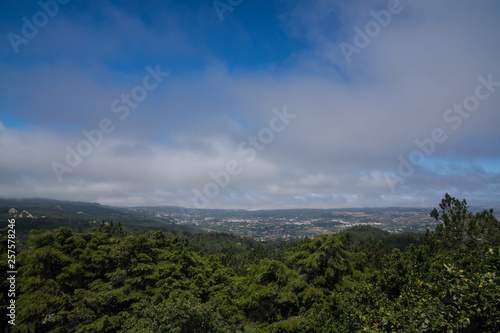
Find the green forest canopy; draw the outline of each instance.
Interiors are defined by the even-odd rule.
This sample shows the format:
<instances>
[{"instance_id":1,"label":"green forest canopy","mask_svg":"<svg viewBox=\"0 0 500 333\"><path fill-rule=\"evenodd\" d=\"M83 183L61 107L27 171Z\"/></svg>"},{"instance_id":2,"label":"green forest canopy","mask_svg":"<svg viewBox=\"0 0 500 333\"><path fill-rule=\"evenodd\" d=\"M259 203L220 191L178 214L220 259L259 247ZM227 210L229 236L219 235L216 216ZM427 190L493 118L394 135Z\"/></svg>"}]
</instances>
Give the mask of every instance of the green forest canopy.
<instances>
[{"instance_id":1,"label":"green forest canopy","mask_svg":"<svg viewBox=\"0 0 500 333\"><path fill-rule=\"evenodd\" d=\"M17 255L18 267L16 305L16 325L8 328L14 332L322 332L500 332L500 228L492 210L474 214L469 211L466 200L460 201L447 195L430 215L440 223L434 232L428 231L422 238L415 235L391 235L372 227L359 227L345 232L292 242L260 244L250 239L232 235L180 233L153 231L139 235L128 234L119 223L103 223L91 232L77 233L68 227L43 232L31 231L26 248ZM7 272L7 228L1 232L2 270ZM1 305L5 311L8 301L4 293Z\"/></svg>"}]
</instances>

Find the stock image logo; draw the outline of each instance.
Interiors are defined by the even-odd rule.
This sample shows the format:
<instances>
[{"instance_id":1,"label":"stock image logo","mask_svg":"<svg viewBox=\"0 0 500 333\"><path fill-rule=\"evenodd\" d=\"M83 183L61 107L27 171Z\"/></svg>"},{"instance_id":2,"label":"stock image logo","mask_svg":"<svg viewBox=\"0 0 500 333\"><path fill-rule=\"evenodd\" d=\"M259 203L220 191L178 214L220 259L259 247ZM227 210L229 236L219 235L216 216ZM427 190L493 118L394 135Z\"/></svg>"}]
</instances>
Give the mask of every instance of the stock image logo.
<instances>
[{"instance_id":1,"label":"stock image logo","mask_svg":"<svg viewBox=\"0 0 500 333\"><path fill-rule=\"evenodd\" d=\"M146 1L5 0L0 2L0 181L0 240L4 261L3 322L8 332L175 332L179 333L340 332L500 332L500 93L500 1L429 1L395 0L363 1L320 0L270 1L226 0Z\"/></svg>"},{"instance_id":2,"label":"stock image logo","mask_svg":"<svg viewBox=\"0 0 500 333\"><path fill-rule=\"evenodd\" d=\"M425 163L426 159L431 157L436 151L438 146L445 143L449 137L450 130L446 130L438 126L432 130L429 138L421 139L415 139L414 142L417 148L410 153L406 159L403 155L398 155L399 164L397 168L397 175L386 171L384 175L388 186L394 193L395 187L398 183L403 183L405 179L413 175L417 167L421 166ZM476 87L473 94L466 96L461 103L455 103L452 108L445 110L442 117L443 121L450 127L452 131L456 131L461 127L464 120L469 118L472 114L478 110L482 102L488 100L500 85L500 81L493 81L493 74L488 74L486 79L483 75L477 77L479 83Z\"/></svg>"},{"instance_id":3,"label":"stock image logo","mask_svg":"<svg viewBox=\"0 0 500 333\"><path fill-rule=\"evenodd\" d=\"M83 129L81 132L85 138L77 143L75 149L68 144L65 148L67 152L65 160L65 164L58 161L53 161L51 165L59 182L63 182L65 173L70 173L82 163L85 157L91 155L95 148L99 146L103 143L105 136L114 132L116 128L115 122L110 118L104 116L99 122L96 128L89 130ZM148 96L148 92L155 90L164 79L169 76L169 72L162 72L159 63L154 69L150 67L146 67L147 74L143 77L141 85L137 85L132 88L129 93L123 93L120 97L113 100L110 106L111 112L118 115L118 118L122 121L128 118L132 109L136 109Z\"/></svg>"},{"instance_id":4,"label":"stock image logo","mask_svg":"<svg viewBox=\"0 0 500 333\"><path fill-rule=\"evenodd\" d=\"M19 47L21 44L26 45L31 40L37 36L40 30L44 28L60 11L61 6L68 4L70 0L49 0L45 1L41 0L37 3L41 9L33 14L31 20L23 16L21 20L23 24L20 33L8 32L7 37L16 55L20 51Z\"/></svg>"}]
</instances>

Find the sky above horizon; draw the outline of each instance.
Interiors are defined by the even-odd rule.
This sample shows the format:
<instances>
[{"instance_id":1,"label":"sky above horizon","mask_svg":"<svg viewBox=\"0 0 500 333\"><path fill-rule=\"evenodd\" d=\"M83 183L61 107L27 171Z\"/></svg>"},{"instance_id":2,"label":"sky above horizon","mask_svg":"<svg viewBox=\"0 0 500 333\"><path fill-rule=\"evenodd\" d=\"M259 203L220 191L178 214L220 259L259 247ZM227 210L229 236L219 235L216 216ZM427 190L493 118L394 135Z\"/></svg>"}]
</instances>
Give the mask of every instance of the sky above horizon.
<instances>
[{"instance_id":1,"label":"sky above horizon","mask_svg":"<svg viewBox=\"0 0 500 333\"><path fill-rule=\"evenodd\" d=\"M0 197L23 198L37 197L94 202L115 205L175 205L193 208L240 208L247 209L436 206L445 193L479 206L500 207L500 2L492 0L473 2L464 0L422 1L262 0L179 1L91 1L65 0L20 1L5 0L0 3Z\"/></svg>"}]
</instances>

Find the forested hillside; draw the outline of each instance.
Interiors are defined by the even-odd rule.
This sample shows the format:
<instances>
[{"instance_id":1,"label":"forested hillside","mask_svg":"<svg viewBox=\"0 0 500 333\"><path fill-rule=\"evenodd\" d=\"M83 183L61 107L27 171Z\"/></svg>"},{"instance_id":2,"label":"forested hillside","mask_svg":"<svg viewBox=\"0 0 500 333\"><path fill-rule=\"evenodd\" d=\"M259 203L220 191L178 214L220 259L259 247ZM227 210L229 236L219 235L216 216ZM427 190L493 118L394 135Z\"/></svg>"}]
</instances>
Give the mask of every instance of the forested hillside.
<instances>
[{"instance_id":1,"label":"forested hillside","mask_svg":"<svg viewBox=\"0 0 500 333\"><path fill-rule=\"evenodd\" d=\"M155 231L142 234L130 234L117 223L103 223L92 232L78 233L67 227L43 232L31 231L26 248L17 255L18 273L16 304L16 325L8 328L14 332L280 332L500 332L500 227L491 210L473 214L468 210L467 203L446 195L438 207L429 213L440 223L435 231L428 231L422 239L410 234L394 236L385 232L363 227L337 234L291 242L261 244L248 238L217 234L196 235ZM1 234L2 271L7 272L7 227ZM4 312L8 302L3 292L2 307Z\"/></svg>"}]
</instances>

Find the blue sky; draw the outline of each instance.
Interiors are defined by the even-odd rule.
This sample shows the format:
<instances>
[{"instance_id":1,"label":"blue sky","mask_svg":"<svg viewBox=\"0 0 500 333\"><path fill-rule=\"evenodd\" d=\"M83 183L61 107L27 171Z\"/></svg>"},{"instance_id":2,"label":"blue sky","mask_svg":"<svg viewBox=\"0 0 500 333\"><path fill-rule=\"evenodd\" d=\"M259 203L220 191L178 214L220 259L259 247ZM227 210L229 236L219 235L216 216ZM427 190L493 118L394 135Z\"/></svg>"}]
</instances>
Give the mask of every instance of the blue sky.
<instances>
[{"instance_id":1,"label":"blue sky","mask_svg":"<svg viewBox=\"0 0 500 333\"><path fill-rule=\"evenodd\" d=\"M5 1L0 4L0 177L0 197L41 197L127 205L177 205L194 208L329 208L379 206L435 206L446 192L477 205L500 207L500 5L492 0L473 3L466 1L336 1L332 0L290 1L218 1L219 13L211 1Z\"/></svg>"}]
</instances>

